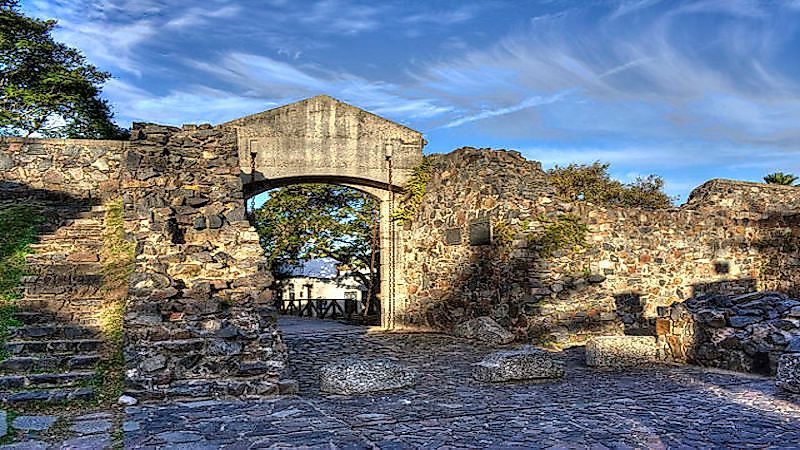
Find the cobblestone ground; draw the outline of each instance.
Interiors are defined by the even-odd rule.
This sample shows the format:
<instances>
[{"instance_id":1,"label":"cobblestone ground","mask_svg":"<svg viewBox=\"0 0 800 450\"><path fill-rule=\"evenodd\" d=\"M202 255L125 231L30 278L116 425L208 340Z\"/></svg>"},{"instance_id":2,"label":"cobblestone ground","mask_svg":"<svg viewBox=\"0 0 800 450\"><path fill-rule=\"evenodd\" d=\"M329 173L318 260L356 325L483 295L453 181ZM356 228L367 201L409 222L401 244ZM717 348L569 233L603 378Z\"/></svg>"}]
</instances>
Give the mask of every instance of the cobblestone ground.
<instances>
[{"instance_id":1,"label":"cobblestone ground","mask_svg":"<svg viewBox=\"0 0 800 450\"><path fill-rule=\"evenodd\" d=\"M471 379L469 367L493 349L444 335L367 333L364 328L326 325L324 329L294 319L282 324L291 353L293 374L302 388L297 396L250 402L211 401L154 405L128 408L125 442L127 448L371 448L575 447L612 448L757 447L800 448L800 396L791 396L777 391L771 379L686 367L659 367L621 372L602 372L585 367L580 349L558 354L568 365L565 379L551 383L513 383L486 385ZM316 370L323 363L348 354L394 357L418 369L422 376L416 387L398 392L350 397L319 394Z\"/></svg>"}]
</instances>

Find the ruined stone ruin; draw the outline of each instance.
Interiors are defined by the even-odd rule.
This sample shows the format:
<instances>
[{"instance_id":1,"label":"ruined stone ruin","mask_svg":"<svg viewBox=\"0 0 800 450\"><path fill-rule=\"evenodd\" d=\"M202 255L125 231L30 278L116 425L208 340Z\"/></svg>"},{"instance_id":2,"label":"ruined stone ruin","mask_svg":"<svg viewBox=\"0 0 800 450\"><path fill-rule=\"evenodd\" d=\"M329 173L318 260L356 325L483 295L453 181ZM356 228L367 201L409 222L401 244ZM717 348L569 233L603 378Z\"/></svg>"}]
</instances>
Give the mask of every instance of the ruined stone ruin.
<instances>
[{"instance_id":1,"label":"ruined stone ruin","mask_svg":"<svg viewBox=\"0 0 800 450\"><path fill-rule=\"evenodd\" d=\"M126 391L141 398L269 395L292 391L295 385L284 371L287 356L268 289L271 279L256 232L245 217L245 198L275 187L302 182L324 182L356 187L381 201L381 324L385 329L420 328L449 332L473 318L490 317L517 341L564 347L583 344L594 336L621 335L652 336L656 360L700 363L774 373L778 359L792 348L800 329L797 304L800 189L715 179L696 189L684 206L666 210L623 209L561 200L555 195L541 166L511 151L465 148L443 155L430 155L431 177L421 204L407 222L390 219L407 199L402 190L422 162L425 142L420 133L324 95L215 126L134 124L130 142L8 138L0 141L0 198L4 204L42 204L47 216L16 315L23 323L5 345L12 356L1 363L8 377L6 400L88 398L91 388L65 388L94 375L103 338L96 330L98 306L103 300L102 223L109 199L122 198L125 232L135 244L135 265L129 278L123 323ZM540 238L565 219L585 227L585 246L543 250ZM706 294L734 300L702 304L696 315L668 308ZM759 291L774 291L764 302L744 307L741 295ZM718 341L738 338L737 356L719 355ZM734 331L706 332L708 326Z\"/></svg>"}]
</instances>

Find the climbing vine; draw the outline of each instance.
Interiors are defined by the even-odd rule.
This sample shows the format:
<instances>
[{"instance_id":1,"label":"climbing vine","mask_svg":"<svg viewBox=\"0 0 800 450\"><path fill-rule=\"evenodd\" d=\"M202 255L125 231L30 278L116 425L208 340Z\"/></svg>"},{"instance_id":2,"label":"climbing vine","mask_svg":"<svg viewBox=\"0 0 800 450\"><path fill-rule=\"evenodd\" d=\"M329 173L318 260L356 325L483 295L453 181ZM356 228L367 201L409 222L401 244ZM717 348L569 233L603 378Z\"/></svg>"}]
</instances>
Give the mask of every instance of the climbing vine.
<instances>
[{"instance_id":1,"label":"climbing vine","mask_svg":"<svg viewBox=\"0 0 800 450\"><path fill-rule=\"evenodd\" d=\"M392 214L392 219L401 223L412 219L418 211L427 188L427 184L431 178L433 166L429 157L424 156L419 165L412 169L412 172L402 193L402 198L399 205Z\"/></svg>"},{"instance_id":2,"label":"climbing vine","mask_svg":"<svg viewBox=\"0 0 800 450\"><path fill-rule=\"evenodd\" d=\"M587 227L578 217L568 214L562 214L552 218L544 216L539 217L539 221L545 224L544 230L538 234L532 234L528 236L528 247L536 249L541 257L546 258L553 256L555 252L563 250L578 251L587 247L586 239Z\"/></svg>"}]
</instances>

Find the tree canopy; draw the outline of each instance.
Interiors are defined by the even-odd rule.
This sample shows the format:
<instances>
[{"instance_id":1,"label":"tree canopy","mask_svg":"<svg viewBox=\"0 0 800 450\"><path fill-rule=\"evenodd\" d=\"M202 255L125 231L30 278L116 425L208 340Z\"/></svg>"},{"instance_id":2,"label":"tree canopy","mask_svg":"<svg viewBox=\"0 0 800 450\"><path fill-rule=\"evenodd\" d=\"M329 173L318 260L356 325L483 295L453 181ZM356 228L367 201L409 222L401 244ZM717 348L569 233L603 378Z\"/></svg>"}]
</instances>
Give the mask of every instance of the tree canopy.
<instances>
[{"instance_id":1,"label":"tree canopy","mask_svg":"<svg viewBox=\"0 0 800 450\"><path fill-rule=\"evenodd\" d=\"M548 171L550 182L555 188L558 195L570 201L577 201L582 200L602 205L627 207L658 208L667 208L672 206L672 200L667 194L663 192L664 182L662 178L655 175L650 175L646 177L637 177L633 183L626 184L611 178L608 172L609 164L596 162L590 165L580 164L571 164L565 167L556 166Z\"/></svg>"},{"instance_id":2,"label":"tree canopy","mask_svg":"<svg viewBox=\"0 0 800 450\"><path fill-rule=\"evenodd\" d=\"M51 33L57 21L26 17L19 10L19 0L0 0L0 103L0 134L22 134L26 136L36 133L50 137L91 138L100 139L119 139L127 137L127 131L112 122L113 115L107 101L100 97L101 85L110 77L109 73L101 71L86 61L79 51L53 40Z\"/></svg>"},{"instance_id":3,"label":"tree canopy","mask_svg":"<svg viewBox=\"0 0 800 450\"><path fill-rule=\"evenodd\" d=\"M793 186L798 179L798 177L792 174L788 173L779 172L775 172L767 175L763 178L766 183L771 184L775 184Z\"/></svg>"},{"instance_id":4,"label":"tree canopy","mask_svg":"<svg viewBox=\"0 0 800 450\"><path fill-rule=\"evenodd\" d=\"M329 257L336 259L346 267L348 272L361 281L374 295L377 284L377 260L379 213L379 203L371 196L355 189L336 185L320 184L299 184L270 190L269 197L264 204L250 213L271 268L278 279L285 276L284 269L314 258Z\"/></svg>"}]
</instances>

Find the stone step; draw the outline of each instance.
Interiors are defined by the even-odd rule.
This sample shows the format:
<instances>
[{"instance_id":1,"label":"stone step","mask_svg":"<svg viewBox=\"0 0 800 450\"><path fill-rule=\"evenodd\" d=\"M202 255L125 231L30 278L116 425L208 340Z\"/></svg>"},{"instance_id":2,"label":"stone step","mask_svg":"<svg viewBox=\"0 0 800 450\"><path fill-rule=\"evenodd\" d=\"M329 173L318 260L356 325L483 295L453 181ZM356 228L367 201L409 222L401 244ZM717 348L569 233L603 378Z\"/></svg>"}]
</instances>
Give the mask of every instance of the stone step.
<instances>
[{"instance_id":1,"label":"stone step","mask_svg":"<svg viewBox=\"0 0 800 450\"><path fill-rule=\"evenodd\" d=\"M98 328L100 323L95 310L91 315L80 313L73 313L69 311L65 311L61 314L46 310L34 310L22 309L13 313L14 318L24 325L33 325L46 326L56 323L77 326Z\"/></svg>"},{"instance_id":2,"label":"stone step","mask_svg":"<svg viewBox=\"0 0 800 450\"><path fill-rule=\"evenodd\" d=\"M94 238L101 239L104 227L101 223L93 225L73 225L63 226L53 225L49 231L42 231L38 237L39 242L56 241L71 238L84 238L89 239Z\"/></svg>"},{"instance_id":3,"label":"stone step","mask_svg":"<svg viewBox=\"0 0 800 450\"><path fill-rule=\"evenodd\" d=\"M99 263L94 263L78 262L72 263L65 261L54 261L48 262L42 261L42 264L33 263L29 263L28 269L32 275L51 275L55 276L78 275L101 275L103 270L103 265Z\"/></svg>"},{"instance_id":4,"label":"stone step","mask_svg":"<svg viewBox=\"0 0 800 450\"><path fill-rule=\"evenodd\" d=\"M86 229L103 229L104 219L102 216L90 217L67 218L60 215L47 217L44 223L41 224L38 229L51 235L62 234L66 235L72 230L78 231Z\"/></svg>"},{"instance_id":5,"label":"stone step","mask_svg":"<svg viewBox=\"0 0 800 450\"><path fill-rule=\"evenodd\" d=\"M94 266L89 266L82 263L73 263L66 261L52 262L39 262L32 264L28 262L27 268L30 277L38 277L34 278L25 277L20 281L24 285L29 285L33 286L45 284L55 287L62 287L65 292L75 285L98 285L102 282L103 269L100 265ZM75 267L79 265L86 266L86 270ZM57 290L53 292L61 292Z\"/></svg>"},{"instance_id":6,"label":"stone step","mask_svg":"<svg viewBox=\"0 0 800 450\"><path fill-rule=\"evenodd\" d=\"M77 252L86 252L90 251L99 252L103 245L102 239L92 238L61 238L57 239L53 239L42 242L31 244L28 247L37 255L53 253L62 253L69 254Z\"/></svg>"},{"instance_id":7,"label":"stone step","mask_svg":"<svg viewBox=\"0 0 800 450\"><path fill-rule=\"evenodd\" d=\"M41 373L18 375L8 375L0 376L0 391L43 388L60 388L84 385L92 380L96 376L96 372L92 371L75 371L77 372L55 373Z\"/></svg>"},{"instance_id":8,"label":"stone step","mask_svg":"<svg viewBox=\"0 0 800 450\"><path fill-rule=\"evenodd\" d=\"M12 317L21 323L26 325L43 324L55 321L57 318L56 314L48 311L15 311Z\"/></svg>"},{"instance_id":9,"label":"stone step","mask_svg":"<svg viewBox=\"0 0 800 450\"><path fill-rule=\"evenodd\" d=\"M8 330L8 338L19 340L38 340L61 339L67 340L74 339L86 339L98 337L101 332L99 328L73 325L57 324L47 324L31 325L16 327L10 327Z\"/></svg>"},{"instance_id":10,"label":"stone step","mask_svg":"<svg viewBox=\"0 0 800 450\"><path fill-rule=\"evenodd\" d=\"M51 353L76 353L83 354L96 352L101 348L103 341L96 339L75 339L73 340L49 340L45 341L19 340L13 340L5 343L4 347L9 354L19 356L30 356Z\"/></svg>"},{"instance_id":11,"label":"stone step","mask_svg":"<svg viewBox=\"0 0 800 450\"><path fill-rule=\"evenodd\" d=\"M57 251L42 253L35 253L26 255L26 261L28 265L39 266L39 269L45 269L51 266L78 263L98 263L100 260L99 252L79 249L73 249L64 251Z\"/></svg>"},{"instance_id":12,"label":"stone step","mask_svg":"<svg viewBox=\"0 0 800 450\"><path fill-rule=\"evenodd\" d=\"M8 358L0 362L0 372L5 373L14 373L18 374L30 372L67 372L77 370L82 370L95 368L100 360L100 355L96 353L82 354L84 355L62 354L53 354L42 356L18 356Z\"/></svg>"},{"instance_id":13,"label":"stone step","mask_svg":"<svg viewBox=\"0 0 800 450\"><path fill-rule=\"evenodd\" d=\"M31 286L42 285L65 284L72 285L98 285L102 283L102 274L88 274L76 273L72 274L50 273L39 274L27 275L20 278L20 284Z\"/></svg>"},{"instance_id":14,"label":"stone step","mask_svg":"<svg viewBox=\"0 0 800 450\"><path fill-rule=\"evenodd\" d=\"M82 400L92 400L95 396L94 389L90 387L79 387L70 389L47 389L13 392L0 394L0 400L5 404L17 404L29 402L45 403L51 404Z\"/></svg>"},{"instance_id":15,"label":"stone step","mask_svg":"<svg viewBox=\"0 0 800 450\"><path fill-rule=\"evenodd\" d=\"M68 296L57 294L53 295L48 295L26 296L16 302L16 306L22 311L41 312L50 312L57 315L61 312L66 310L73 311L96 311L104 304L105 299L97 295L77 296Z\"/></svg>"}]
</instances>

